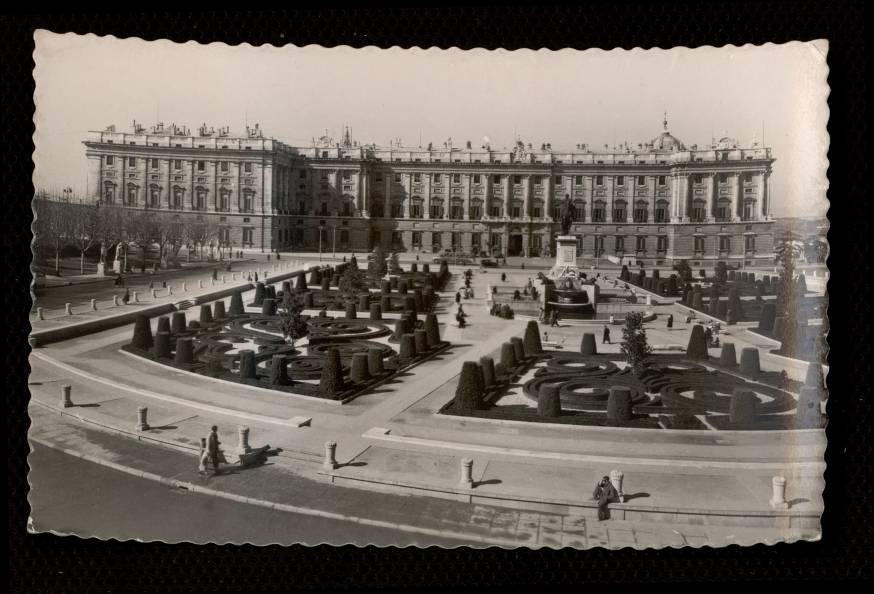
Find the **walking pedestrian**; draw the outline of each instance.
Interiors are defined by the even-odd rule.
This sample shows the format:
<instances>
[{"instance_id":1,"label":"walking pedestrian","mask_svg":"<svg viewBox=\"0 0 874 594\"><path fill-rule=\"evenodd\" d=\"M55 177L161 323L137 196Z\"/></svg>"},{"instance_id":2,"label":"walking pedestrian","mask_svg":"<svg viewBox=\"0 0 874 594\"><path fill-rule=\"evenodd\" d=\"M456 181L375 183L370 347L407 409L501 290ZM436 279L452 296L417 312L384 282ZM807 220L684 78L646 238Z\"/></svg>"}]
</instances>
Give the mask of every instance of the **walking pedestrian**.
<instances>
[{"instance_id":1,"label":"walking pedestrian","mask_svg":"<svg viewBox=\"0 0 874 594\"><path fill-rule=\"evenodd\" d=\"M212 280L218 280L218 273L217 268L214 268L213 271L212 276Z\"/></svg>"},{"instance_id":2,"label":"walking pedestrian","mask_svg":"<svg viewBox=\"0 0 874 594\"><path fill-rule=\"evenodd\" d=\"M502 282L506 282L506 273L502 273L501 276L501 280Z\"/></svg>"},{"instance_id":3,"label":"walking pedestrian","mask_svg":"<svg viewBox=\"0 0 874 594\"><path fill-rule=\"evenodd\" d=\"M673 327L673 320L674 322L673 314L669 314L669 316L667 318L667 328L670 329Z\"/></svg>"},{"instance_id":4,"label":"walking pedestrian","mask_svg":"<svg viewBox=\"0 0 874 594\"><path fill-rule=\"evenodd\" d=\"M618 494L615 488L612 484L608 476L604 476L596 485L593 495L593 500L597 501L598 507L598 520L602 521L610 518L608 506L609 502L618 500Z\"/></svg>"},{"instance_id":5,"label":"walking pedestrian","mask_svg":"<svg viewBox=\"0 0 874 594\"><path fill-rule=\"evenodd\" d=\"M207 447L207 438L201 438L200 452L199 459L199 467L198 465L199 474L204 475L208 474L208 466L210 457L209 453L209 449Z\"/></svg>"},{"instance_id":6,"label":"walking pedestrian","mask_svg":"<svg viewBox=\"0 0 874 594\"><path fill-rule=\"evenodd\" d=\"M613 344L611 343L610 332L609 327L605 324L603 332L602 344Z\"/></svg>"},{"instance_id":7,"label":"walking pedestrian","mask_svg":"<svg viewBox=\"0 0 874 594\"><path fill-rule=\"evenodd\" d=\"M212 464L214 475L218 475L220 471L219 465L221 454L219 447L221 442L219 440L217 432L217 426L211 426L211 431L207 439L207 446L209 458Z\"/></svg>"},{"instance_id":8,"label":"walking pedestrian","mask_svg":"<svg viewBox=\"0 0 874 594\"><path fill-rule=\"evenodd\" d=\"M122 298L123 303L126 305L129 303L130 299L130 293L128 288L126 288L124 294Z\"/></svg>"},{"instance_id":9,"label":"walking pedestrian","mask_svg":"<svg viewBox=\"0 0 874 594\"><path fill-rule=\"evenodd\" d=\"M460 290L456 292L455 299L456 304L460 304L461 300L461 295Z\"/></svg>"}]
</instances>

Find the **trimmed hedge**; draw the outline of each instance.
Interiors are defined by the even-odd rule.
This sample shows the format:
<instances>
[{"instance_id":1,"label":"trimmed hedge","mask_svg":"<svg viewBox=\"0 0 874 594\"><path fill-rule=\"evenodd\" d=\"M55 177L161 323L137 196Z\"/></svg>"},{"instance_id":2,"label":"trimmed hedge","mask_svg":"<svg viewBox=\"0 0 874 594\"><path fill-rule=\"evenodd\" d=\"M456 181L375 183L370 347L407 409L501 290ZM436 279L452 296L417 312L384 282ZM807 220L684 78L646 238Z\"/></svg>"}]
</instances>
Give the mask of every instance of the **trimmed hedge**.
<instances>
[{"instance_id":1,"label":"trimmed hedge","mask_svg":"<svg viewBox=\"0 0 874 594\"><path fill-rule=\"evenodd\" d=\"M490 357L481 357L479 363L482 373L483 383L484 389L488 389L497 384L494 360Z\"/></svg>"},{"instance_id":2,"label":"trimmed hedge","mask_svg":"<svg viewBox=\"0 0 874 594\"><path fill-rule=\"evenodd\" d=\"M153 339L150 321L149 317L142 314L136 316L131 346L144 350L149 350L153 345Z\"/></svg>"},{"instance_id":3,"label":"trimmed hedge","mask_svg":"<svg viewBox=\"0 0 874 594\"><path fill-rule=\"evenodd\" d=\"M177 338L175 346L176 349L174 359L174 363L178 365L186 365L194 362L194 355L193 342L192 338L187 337L183 338Z\"/></svg>"},{"instance_id":4,"label":"trimmed hedge","mask_svg":"<svg viewBox=\"0 0 874 594\"><path fill-rule=\"evenodd\" d=\"M375 348L369 348L367 353L368 369L371 376L378 376L384 374L383 355L381 349L373 347Z\"/></svg>"},{"instance_id":5,"label":"trimmed hedge","mask_svg":"<svg viewBox=\"0 0 874 594\"><path fill-rule=\"evenodd\" d=\"M454 399L456 407L462 410L475 410L483 408L483 397L482 374L477 363L472 361L464 361L461 372Z\"/></svg>"},{"instance_id":6,"label":"trimmed hedge","mask_svg":"<svg viewBox=\"0 0 874 594\"><path fill-rule=\"evenodd\" d=\"M319 385L320 389L325 393L334 396L343 391L345 385L339 351L335 348L330 348L326 353Z\"/></svg>"},{"instance_id":7,"label":"trimmed hedge","mask_svg":"<svg viewBox=\"0 0 874 594\"><path fill-rule=\"evenodd\" d=\"M364 383L370 380L368 354L363 352L359 352L352 355L351 370L350 375L352 382L359 384Z\"/></svg>"},{"instance_id":8,"label":"trimmed hedge","mask_svg":"<svg viewBox=\"0 0 874 594\"><path fill-rule=\"evenodd\" d=\"M231 302L229 310L230 315L234 316L238 315L242 315L245 311L242 298L242 291L235 291L231 297Z\"/></svg>"},{"instance_id":9,"label":"trimmed hedge","mask_svg":"<svg viewBox=\"0 0 874 594\"><path fill-rule=\"evenodd\" d=\"M723 366L733 367L737 366L737 358L735 344L726 342L722 346L719 362Z\"/></svg>"},{"instance_id":10,"label":"trimmed hedge","mask_svg":"<svg viewBox=\"0 0 874 594\"><path fill-rule=\"evenodd\" d=\"M686 356L691 359L698 360L708 359L709 355L707 350L707 346L704 333L704 327L700 324L695 324L692 329L686 351Z\"/></svg>"},{"instance_id":11,"label":"trimmed hedge","mask_svg":"<svg viewBox=\"0 0 874 594\"><path fill-rule=\"evenodd\" d=\"M628 421L632 419L632 398L630 388L623 386L614 386L610 388L607 404L607 421L620 422Z\"/></svg>"},{"instance_id":12,"label":"trimmed hedge","mask_svg":"<svg viewBox=\"0 0 874 594\"><path fill-rule=\"evenodd\" d=\"M526 325L523 342L526 352L531 355L540 355L543 351L538 323L531 319Z\"/></svg>"},{"instance_id":13,"label":"trimmed hedge","mask_svg":"<svg viewBox=\"0 0 874 594\"><path fill-rule=\"evenodd\" d=\"M441 342L438 320L436 314L430 313L426 315L425 324L425 330L427 334L429 347L433 347Z\"/></svg>"},{"instance_id":14,"label":"trimmed hedge","mask_svg":"<svg viewBox=\"0 0 874 594\"><path fill-rule=\"evenodd\" d=\"M160 331L155 334L154 340L153 355L155 359L164 358L170 358L171 354L170 333L165 331Z\"/></svg>"},{"instance_id":15,"label":"trimmed hedge","mask_svg":"<svg viewBox=\"0 0 874 594\"><path fill-rule=\"evenodd\" d=\"M738 388L733 391L730 401L729 410L729 421L734 424L749 425L755 423L757 417L758 407L758 399L754 392L744 389Z\"/></svg>"},{"instance_id":16,"label":"trimmed hedge","mask_svg":"<svg viewBox=\"0 0 874 594\"><path fill-rule=\"evenodd\" d=\"M595 337L594 333L584 333L581 340L581 345L580 350L581 354L586 355L593 355L597 354L597 349Z\"/></svg>"},{"instance_id":17,"label":"trimmed hedge","mask_svg":"<svg viewBox=\"0 0 874 594\"><path fill-rule=\"evenodd\" d=\"M742 349L740 359L740 373L746 375L756 375L761 372L759 356L759 350L753 347L746 347Z\"/></svg>"},{"instance_id":18,"label":"trimmed hedge","mask_svg":"<svg viewBox=\"0 0 874 594\"><path fill-rule=\"evenodd\" d=\"M559 385L555 384L543 384L540 388L538 395L537 411L539 416L546 417L556 417L561 416L562 411L560 398Z\"/></svg>"},{"instance_id":19,"label":"trimmed hedge","mask_svg":"<svg viewBox=\"0 0 874 594\"><path fill-rule=\"evenodd\" d=\"M273 356L271 360L270 375L270 385L290 385L291 382L287 372L287 356L279 354Z\"/></svg>"},{"instance_id":20,"label":"trimmed hedge","mask_svg":"<svg viewBox=\"0 0 874 594\"><path fill-rule=\"evenodd\" d=\"M240 353L239 377L241 381L252 379L257 379L257 371L254 351L250 350L241 350Z\"/></svg>"}]
</instances>

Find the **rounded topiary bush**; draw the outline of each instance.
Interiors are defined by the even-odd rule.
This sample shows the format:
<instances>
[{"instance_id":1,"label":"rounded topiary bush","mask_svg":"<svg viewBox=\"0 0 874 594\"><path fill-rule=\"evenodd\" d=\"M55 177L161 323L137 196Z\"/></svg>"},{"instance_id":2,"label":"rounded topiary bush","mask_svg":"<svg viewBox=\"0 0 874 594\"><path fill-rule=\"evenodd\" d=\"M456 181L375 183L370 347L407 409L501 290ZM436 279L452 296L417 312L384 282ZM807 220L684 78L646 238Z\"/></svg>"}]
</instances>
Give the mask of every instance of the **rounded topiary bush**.
<instances>
[{"instance_id":1,"label":"rounded topiary bush","mask_svg":"<svg viewBox=\"0 0 874 594\"><path fill-rule=\"evenodd\" d=\"M537 411L539 416L552 418L561 416L562 411L560 398L559 385L555 384L542 384L538 393Z\"/></svg>"},{"instance_id":2,"label":"rounded topiary bush","mask_svg":"<svg viewBox=\"0 0 874 594\"><path fill-rule=\"evenodd\" d=\"M375 377L382 375L385 371L383 361L383 354L381 349L373 347L374 348L369 348L367 353L368 369L370 375Z\"/></svg>"},{"instance_id":3,"label":"rounded topiary bush","mask_svg":"<svg viewBox=\"0 0 874 594\"><path fill-rule=\"evenodd\" d=\"M194 363L194 355L193 340L188 337L183 338L177 338L175 345L174 363L178 365L186 365Z\"/></svg>"},{"instance_id":4,"label":"rounded topiary bush","mask_svg":"<svg viewBox=\"0 0 874 594\"><path fill-rule=\"evenodd\" d=\"M592 355L597 354L597 350L595 336L593 333L584 333L581 340L581 345L580 350L581 354L586 355Z\"/></svg>"},{"instance_id":5,"label":"rounded topiary bush","mask_svg":"<svg viewBox=\"0 0 874 594\"><path fill-rule=\"evenodd\" d=\"M494 386L497 382L494 361L491 357L481 357L479 364L481 369L484 389L488 389Z\"/></svg>"},{"instance_id":6,"label":"rounded topiary bush","mask_svg":"<svg viewBox=\"0 0 874 594\"><path fill-rule=\"evenodd\" d=\"M630 388L623 386L614 386L610 388L607 404L607 421L620 422L628 421L632 419L632 398Z\"/></svg>"},{"instance_id":7,"label":"rounded topiary bush","mask_svg":"<svg viewBox=\"0 0 874 594\"><path fill-rule=\"evenodd\" d=\"M456 407L461 410L475 410L483 408L483 389L481 372L476 362L466 361L463 364L456 391L454 401Z\"/></svg>"},{"instance_id":8,"label":"rounded topiary bush","mask_svg":"<svg viewBox=\"0 0 874 594\"><path fill-rule=\"evenodd\" d=\"M438 321L436 314L430 312L425 319L425 330L427 334L429 348L438 345L441 341Z\"/></svg>"},{"instance_id":9,"label":"rounded topiary bush","mask_svg":"<svg viewBox=\"0 0 874 594\"><path fill-rule=\"evenodd\" d=\"M235 291L231 296L231 302L229 310L230 315L236 316L244 314L244 307L242 297L242 293L239 291Z\"/></svg>"},{"instance_id":10,"label":"rounded topiary bush","mask_svg":"<svg viewBox=\"0 0 874 594\"><path fill-rule=\"evenodd\" d=\"M171 354L170 332L160 331L155 334L154 341L153 354L155 359L164 358L170 358Z\"/></svg>"},{"instance_id":11,"label":"rounded topiary bush","mask_svg":"<svg viewBox=\"0 0 874 594\"><path fill-rule=\"evenodd\" d=\"M707 344L706 343L703 326L699 324L695 324L692 329L686 351L686 356L691 359L699 360L708 358Z\"/></svg>"},{"instance_id":12,"label":"rounded topiary bush","mask_svg":"<svg viewBox=\"0 0 874 594\"><path fill-rule=\"evenodd\" d=\"M759 350L753 347L746 347L742 349L740 359L740 372L745 375L752 376L759 374L761 371L760 367Z\"/></svg>"},{"instance_id":13,"label":"rounded topiary bush","mask_svg":"<svg viewBox=\"0 0 874 594\"><path fill-rule=\"evenodd\" d=\"M735 346L733 343L723 343L720 355L719 363L724 366L733 367L737 365L737 358Z\"/></svg>"},{"instance_id":14,"label":"rounded topiary bush","mask_svg":"<svg viewBox=\"0 0 874 594\"><path fill-rule=\"evenodd\" d=\"M758 399L754 392L742 388L738 388L733 391L730 399L729 410L729 421L734 424L749 425L755 423L757 417Z\"/></svg>"},{"instance_id":15,"label":"rounded topiary bush","mask_svg":"<svg viewBox=\"0 0 874 594\"><path fill-rule=\"evenodd\" d=\"M538 355L543 352L538 323L531 319L526 325L526 328L523 341L524 343L525 351L531 355Z\"/></svg>"},{"instance_id":16,"label":"rounded topiary bush","mask_svg":"<svg viewBox=\"0 0 874 594\"><path fill-rule=\"evenodd\" d=\"M352 382L359 384L364 383L370 380L369 366L368 359L368 354L363 352L362 352L352 354L351 370L350 375Z\"/></svg>"},{"instance_id":17,"label":"rounded topiary bush","mask_svg":"<svg viewBox=\"0 0 874 594\"><path fill-rule=\"evenodd\" d=\"M152 348L153 344L153 338L150 321L149 317L143 314L138 314L135 319L135 323L132 337L131 346L144 350L148 350Z\"/></svg>"},{"instance_id":18,"label":"rounded topiary bush","mask_svg":"<svg viewBox=\"0 0 874 594\"><path fill-rule=\"evenodd\" d=\"M273 355L271 360L270 375L270 385L290 385L291 382L287 372L287 355Z\"/></svg>"}]
</instances>

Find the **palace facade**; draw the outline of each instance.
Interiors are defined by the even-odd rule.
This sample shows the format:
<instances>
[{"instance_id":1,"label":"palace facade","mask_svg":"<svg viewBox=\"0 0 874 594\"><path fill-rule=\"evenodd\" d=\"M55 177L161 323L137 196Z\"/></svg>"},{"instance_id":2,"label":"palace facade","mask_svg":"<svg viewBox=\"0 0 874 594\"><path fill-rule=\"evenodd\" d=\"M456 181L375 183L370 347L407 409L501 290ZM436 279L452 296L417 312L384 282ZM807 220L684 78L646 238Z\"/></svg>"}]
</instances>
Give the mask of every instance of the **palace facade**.
<instances>
[{"instance_id":1,"label":"palace facade","mask_svg":"<svg viewBox=\"0 0 874 594\"><path fill-rule=\"evenodd\" d=\"M570 232L578 237L580 255L655 266L686 258L694 266L711 266L718 262L753 265L773 262L773 233L768 180L774 160L769 149L755 143L744 149L733 138L723 138L704 147L686 145L670 133L665 120L662 132L649 142L611 148L578 144L573 151L555 150L546 142L537 148L519 141L510 149L493 150L488 144L455 146L452 141L420 147L362 145L351 140L348 128L340 142L324 136L307 147L293 147L265 136L257 125L241 136L203 126L195 133L181 127L157 125L147 130L135 123L132 132L116 132L114 127L91 133L85 142L92 199L136 209L151 209L214 221L220 241L229 246L279 250L369 251L378 244L385 249L433 254L452 250L469 255L547 256L554 253L554 237L560 230L559 218L564 202L573 204L574 222Z\"/></svg>"}]
</instances>

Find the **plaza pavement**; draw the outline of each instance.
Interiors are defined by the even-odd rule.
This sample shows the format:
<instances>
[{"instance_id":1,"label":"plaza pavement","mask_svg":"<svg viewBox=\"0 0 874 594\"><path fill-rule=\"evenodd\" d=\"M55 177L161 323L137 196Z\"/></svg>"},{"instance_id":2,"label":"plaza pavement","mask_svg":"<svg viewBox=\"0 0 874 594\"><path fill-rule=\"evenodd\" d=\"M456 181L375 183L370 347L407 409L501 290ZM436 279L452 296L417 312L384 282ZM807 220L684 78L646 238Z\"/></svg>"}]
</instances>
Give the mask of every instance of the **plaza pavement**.
<instances>
[{"instance_id":1,"label":"plaza pavement","mask_svg":"<svg viewBox=\"0 0 874 594\"><path fill-rule=\"evenodd\" d=\"M280 450L263 473L280 472L333 489L344 489L339 483L381 492L414 494L469 507L515 507L515 514L551 511L550 517L591 519L595 509L589 500L595 479L617 467L625 472L625 491L632 496L626 504L616 504L614 517L635 517L634 525L654 520L680 526L685 519L716 529L710 522L759 523L748 535L755 542L815 537L819 529L810 527L821 512L823 432L817 431L785 432L674 432L535 425L435 415L437 409L451 399L462 362L495 353L509 337L523 334L525 321L489 317L482 298L463 302L472 324L463 330L446 323L454 317L454 285L449 285L440 315L442 335L454 346L414 368L409 374L343 406L203 378L134 358L117 350L130 339L130 326L41 348L31 358L32 415L37 418L31 434L38 437L48 419L77 428L65 445L74 447L81 432L97 430L135 448L150 442L175 449L195 469L198 441L217 423L225 448L234 449L237 424L250 427L252 447L268 444ZM773 512L768 505L771 477L778 474L787 477L787 499L793 502L790 512ZM647 327L651 343L686 344L689 330L681 327L668 332L661 317ZM324 443L336 440L341 467L330 474L321 471ZM458 486L461 457L473 459L475 488L467 491ZM579 344L582 327L549 328L550 336L564 336L567 349ZM485 285L498 283L501 270L492 270L474 277L475 294L485 296ZM151 430L140 434L134 429L137 406L148 405ZM60 385L72 384L74 409L58 408ZM269 489L253 483L245 496L270 502ZM739 328L733 330L738 348L760 339ZM522 285L532 271L509 271L507 285ZM656 306L659 314L672 311L682 327L677 305ZM152 471L168 477L161 469L161 455L154 455ZM310 427L298 427L292 419L303 416L312 419ZM598 345L600 349L618 350L618 345ZM458 504L453 498L475 503Z\"/></svg>"}]
</instances>

